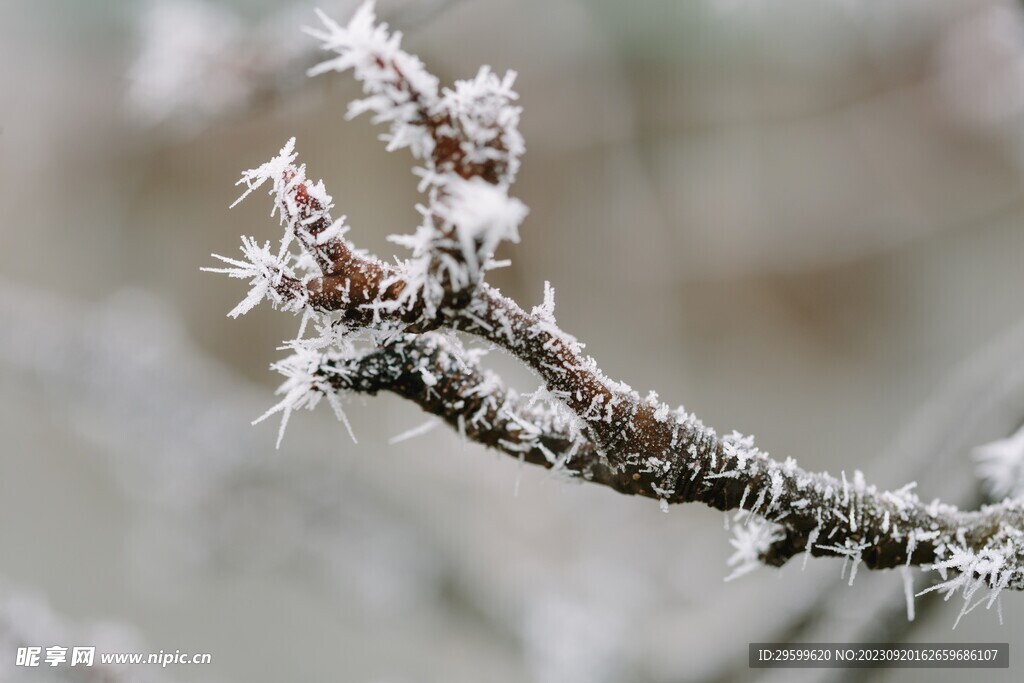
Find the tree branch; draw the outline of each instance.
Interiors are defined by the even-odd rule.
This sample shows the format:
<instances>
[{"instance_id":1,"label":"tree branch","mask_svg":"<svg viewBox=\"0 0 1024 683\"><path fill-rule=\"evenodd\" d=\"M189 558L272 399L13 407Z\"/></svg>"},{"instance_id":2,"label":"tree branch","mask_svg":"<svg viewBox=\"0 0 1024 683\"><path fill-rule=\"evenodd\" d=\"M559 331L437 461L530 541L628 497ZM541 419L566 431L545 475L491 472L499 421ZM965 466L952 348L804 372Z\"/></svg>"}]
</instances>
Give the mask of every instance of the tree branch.
<instances>
[{"instance_id":1,"label":"tree branch","mask_svg":"<svg viewBox=\"0 0 1024 683\"><path fill-rule=\"evenodd\" d=\"M484 374L476 364L464 360L434 334L409 337L338 368L337 389L373 393L385 389L409 399L463 431L468 438L517 456L523 452L502 442L509 430L516 433L523 423L542 427L544 449L531 444L525 461L550 467L564 458L565 469L620 493L664 500L668 504L701 502L720 510L742 510L779 525L779 536L759 552L757 560L776 567L805 550L816 556L847 555L871 569L938 563L950 547L959 546L975 551L1020 543L1024 519L1024 505L1008 501L967 513L939 503L924 504L908 486L891 493L866 484L858 471L851 480L801 470L791 458L779 463L755 447L752 440L735 434L723 438L695 417L634 392L605 378L591 358L579 355L577 343L543 327L552 323L531 315L488 287L468 310L445 324L471 332L509 349L545 379L548 390L584 421L590 440L573 439L567 425L554 430L544 411L526 411L493 374ZM483 385L494 404L484 414L479 413ZM439 385L424 384L422 369L445 380ZM1021 573L1015 572L1005 587L1024 589ZM507 443L520 447L523 442L515 437Z\"/></svg>"},{"instance_id":2,"label":"tree branch","mask_svg":"<svg viewBox=\"0 0 1024 683\"><path fill-rule=\"evenodd\" d=\"M437 83L375 18L367 2L344 28L324 18L327 30L313 33L339 55L314 71L353 69L369 97L351 111L370 110L390 126L389 148L408 147L426 166L419 170L429 199L416 235L393 238L413 251L411 259L391 265L361 251L345 238L347 226L330 218L331 199L322 185L306 179L304 166L295 166L294 139L273 160L243 175L248 194L269 180L285 235L276 259L252 240L242 241L246 261L225 260L231 267L216 270L253 281L251 293L231 314L244 313L262 298L304 316L299 336L289 344L296 354L274 366L288 377L279 391L286 397L267 414L283 410L283 426L293 408L312 407L325 395L342 417L339 395L387 390L411 400L476 441L534 464L569 472L619 492L657 499L663 504L700 502L721 510L736 510L745 523L736 527L733 577L762 564L780 565L796 555L842 556L852 563L851 581L861 563L872 570L914 565L940 570L945 581L928 590L963 591L964 613L978 604L971 599L982 588L991 606L1003 588L1024 590L1024 502L1016 499L968 513L938 502L923 503L909 485L891 493L867 484L859 470L851 478L806 472L791 458L775 461L739 432L721 436L682 408L672 409L652 392L645 397L606 376L577 340L559 328L555 318L553 291L546 285L544 303L529 312L482 281L500 241L516 240L526 207L507 195L522 149L511 76L499 81L485 66L475 79L439 93ZM467 332L510 352L544 380L546 398L519 396L479 365L474 354L443 333ZM303 336L310 320L317 334Z\"/></svg>"}]
</instances>

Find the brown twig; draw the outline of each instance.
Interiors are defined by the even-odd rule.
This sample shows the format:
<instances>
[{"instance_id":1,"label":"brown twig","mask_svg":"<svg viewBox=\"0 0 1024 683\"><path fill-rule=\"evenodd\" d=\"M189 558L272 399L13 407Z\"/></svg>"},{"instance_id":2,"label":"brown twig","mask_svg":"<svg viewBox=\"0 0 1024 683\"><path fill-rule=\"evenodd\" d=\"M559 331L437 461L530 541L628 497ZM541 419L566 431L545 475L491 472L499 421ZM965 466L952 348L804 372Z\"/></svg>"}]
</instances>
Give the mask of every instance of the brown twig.
<instances>
[{"instance_id":1,"label":"brown twig","mask_svg":"<svg viewBox=\"0 0 1024 683\"><path fill-rule=\"evenodd\" d=\"M334 333L311 344L296 339L298 362L287 365L286 399L271 411L314 404L323 392L337 406L337 393L390 391L412 400L474 440L532 463L569 472L624 494L646 496L668 504L700 502L721 510L737 510L750 528L737 536L739 574L758 562L779 566L797 554L843 556L857 566L879 569L908 565L952 569L954 576L938 587L950 593L963 588L966 612L977 589L990 588L990 605L1002 588L1024 589L1024 501L1007 501L970 513L936 502L925 505L908 486L893 492L877 490L856 471L851 478L806 472L791 459L774 460L739 433L721 436L694 416L608 378L577 341L557 326L552 298L529 313L481 280L496 238L482 225L462 235L451 215L477 217L466 206L445 216L446 204L466 200L449 189L469 180L486 183L482 203L499 206L494 220L521 220L526 209L504 194L519 162L518 109L511 107L511 75L499 83L486 68L461 94L438 95L436 80L381 27L373 26L372 6L364 5L345 29L325 19L329 30L319 36L341 56L324 65L356 69L369 96L358 109L370 109L392 125L391 138L427 162L425 180L431 199L423 227L427 239L413 240L416 264L389 265L356 249L330 219L327 192L305 180L304 168L294 168L291 141L278 158L243 177L251 191L273 175L282 216L319 269L317 274L292 275L288 260L277 263L251 240L246 244L253 266L229 260L228 275L254 278L254 288L239 310L245 311L264 293L289 309L322 316L325 329L344 322L343 333L368 332L373 348L357 353L349 340L341 354L318 351L339 341ZM542 378L551 402L520 398L442 335L445 330L467 332L508 351ZM479 108L474 96L490 104Z\"/></svg>"}]
</instances>

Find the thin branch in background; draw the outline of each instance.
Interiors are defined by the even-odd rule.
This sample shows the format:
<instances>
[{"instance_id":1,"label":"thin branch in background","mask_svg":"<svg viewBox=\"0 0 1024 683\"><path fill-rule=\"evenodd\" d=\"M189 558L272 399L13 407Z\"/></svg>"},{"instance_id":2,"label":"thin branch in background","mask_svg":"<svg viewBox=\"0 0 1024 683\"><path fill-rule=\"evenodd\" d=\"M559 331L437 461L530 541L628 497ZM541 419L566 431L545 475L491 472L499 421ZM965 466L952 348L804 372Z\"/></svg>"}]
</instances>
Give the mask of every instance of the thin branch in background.
<instances>
[{"instance_id":1,"label":"thin branch in background","mask_svg":"<svg viewBox=\"0 0 1024 683\"><path fill-rule=\"evenodd\" d=\"M245 20L225 6L204 0L152 0L144 4L137 18L137 55L128 75L128 86L125 96L127 108L137 123L151 129L158 126L173 134L189 134L267 103L276 101L308 82L296 75L316 61L315 47L295 34L282 34L280 26L292 26L312 12L313 5L288 6L277 10L248 27ZM405 0L391 4L390 18L415 31L441 16L461 0ZM334 12L347 13L357 6L355 0L335 0L319 6Z\"/></svg>"},{"instance_id":2,"label":"thin branch in background","mask_svg":"<svg viewBox=\"0 0 1024 683\"><path fill-rule=\"evenodd\" d=\"M54 649L53 656L64 659L55 672L62 681L82 683L168 683L174 679L165 668L150 666L137 666L113 665L101 661L101 655L120 653L144 653L150 650L131 625L115 621L84 623L76 623L53 609L44 598L30 591L15 587L5 580L0 578L0 664L5 670L16 671L15 658L19 649L32 647L41 648L39 655L40 666L51 669L46 660L49 651ZM71 666L74 647L94 647L91 663Z\"/></svg>"}]
</instances>

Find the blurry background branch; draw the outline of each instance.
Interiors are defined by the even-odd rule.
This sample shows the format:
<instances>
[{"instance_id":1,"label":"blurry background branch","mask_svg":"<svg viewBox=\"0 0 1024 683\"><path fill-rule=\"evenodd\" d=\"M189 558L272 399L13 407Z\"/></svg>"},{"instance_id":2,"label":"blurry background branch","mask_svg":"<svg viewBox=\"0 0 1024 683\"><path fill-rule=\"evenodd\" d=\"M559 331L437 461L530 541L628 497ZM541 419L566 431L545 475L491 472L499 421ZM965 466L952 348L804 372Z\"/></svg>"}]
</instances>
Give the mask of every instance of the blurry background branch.
<instances>
[{"instance_id":1,"label":"blurry background branch","mask_svg":"<svg viewBox=\"0 0 1024 683\"><path fill-rule=\"evenodd\" d=\"M139 122L172 135L195 134L204 128L278 103L308 82L303 73L320 59L316 44L297 35L293 27L310 24L314 6L339 15L349 15L358 4L357 0L334 0L325 4L287 3L255 21L229 6L201 0L153 0L142 4L139 17L139 54L131 69L127 103ZM462 0L402 0L388 5L384 17L414 31Z\"/></svg>"}]
</instances>

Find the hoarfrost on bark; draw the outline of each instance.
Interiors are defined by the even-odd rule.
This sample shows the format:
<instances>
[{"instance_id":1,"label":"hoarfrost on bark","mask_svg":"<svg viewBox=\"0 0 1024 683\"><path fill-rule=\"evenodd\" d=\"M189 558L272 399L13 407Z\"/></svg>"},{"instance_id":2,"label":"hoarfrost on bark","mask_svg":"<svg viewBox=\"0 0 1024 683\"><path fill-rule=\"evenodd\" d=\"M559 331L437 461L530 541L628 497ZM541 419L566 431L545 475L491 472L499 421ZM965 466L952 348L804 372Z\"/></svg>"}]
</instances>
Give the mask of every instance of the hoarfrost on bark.
<instances>
[{"instance_id":1,"label":"hoarfrost on bark","mask_svg":"<svg viewBox=\"0 0 1024 683\"><path fill-rule=\"evenodd\" d=\"M391 264L360 251L347 238L347 225L331 218L332 201L322 183L309 181L290 140L273 160L243 174L245 196L267 183L285 232L278 255L247 237L242 243L246 261L224 259L230 267L215 271L250 280L253 289L234 312L245 312L263 299L302 316L299 336L286 344L294 355L272 366L287 377L279 392L285 397L266 414L282 413L282 431L294 409L313 407L325 396L342 420L341 398L356 393L393 392L414 402L465 437L528 462L609 487L619 492L658 500L661 506L698 501L722 510L740 510L734 530L731 580L762 564L779 566L796 555L843 556L851 585L861 565L871 569L923 566L955 574L937 588L948 596L962 588L968 602L979 589L988 588L990 606L1003 588L1024 589L1024 501L1010 500L969 513L937 501L924 503L909 484L895 491L880 491L856 469L851 477L804 471L793 458L777 461L739 431L722 436L681 407L673 409L652 391L645 396L607 376L576 338L562 330L554 317L554 290L545 282L543 303L528 312L487 284L483 278L501 241L517 241L527 207L508 194L523 151L512 73L500 79L488 69L445 90L418 59L401 50L401 35L376 22L372 2L366 2L345 27L321 14L323 28L309 31L336 55L311 73L352 70L367 94L349 113L373 112L375 121L386 124L388 149L408 148L420 164L423 221L411 235L393 236L393 241L412 250L411 258ZM454 332L462 332L510 352L542 378L544 391L525 397L506 387L501 377L480 367L478 353L465 348Z\"/></svg>"}]
</instances>

